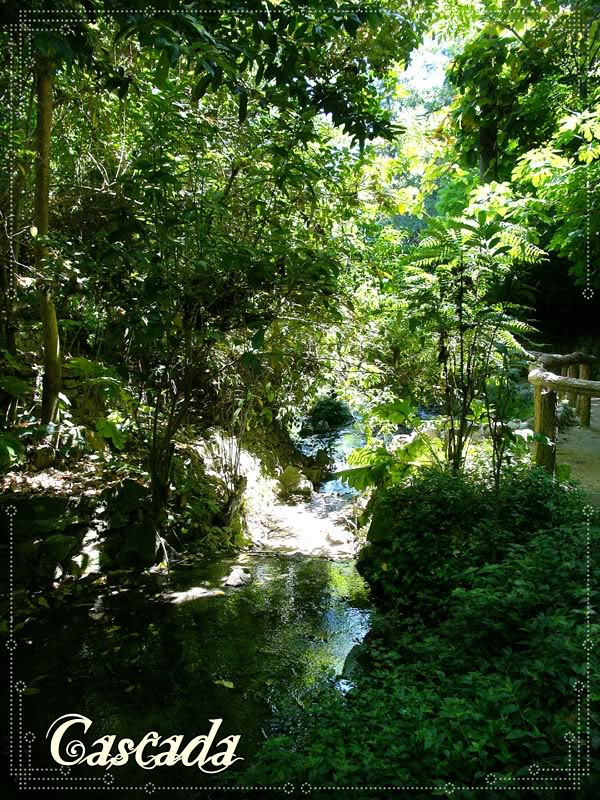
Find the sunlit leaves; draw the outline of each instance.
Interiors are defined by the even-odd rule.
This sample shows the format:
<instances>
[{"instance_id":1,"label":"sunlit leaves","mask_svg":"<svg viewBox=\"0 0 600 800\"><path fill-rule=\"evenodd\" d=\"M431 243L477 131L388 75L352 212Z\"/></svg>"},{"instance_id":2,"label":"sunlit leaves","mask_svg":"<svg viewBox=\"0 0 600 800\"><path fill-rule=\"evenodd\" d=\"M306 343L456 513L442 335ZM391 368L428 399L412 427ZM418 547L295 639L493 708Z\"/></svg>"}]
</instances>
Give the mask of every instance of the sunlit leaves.
<instances>
[{"instance_id":1,"label":"sunlit leaves","mask_svg":"<svg viewBox=\"0 0 600 800\"><path fill-rule=\"evenodd\" d=\"M590 257L595 250L596 215L593 211L595 194L588 192L588 187L594 186L597 180L600 155L600 108L596 105L581 112L575 112L563 117L545 147L534 149L524 154L513 171L513 181L526 190L533 186L535 197L525 195L515 210L515 217L527 215L530 220L536 220L544 227L550 230L549 247L571 260L573 270L581 281L586 266L586 258L582 244L589 225Z\"/></svg>"},{"instance_id":2,"label":"sunlit leaves","mask_svg":"<svg viewBox=\"0 0 600 800\"><path fill-rule=\"evenodd\" d=\"M375 81L402 54L407 54L417 41L429 12L429 3L424 3L422 9L413 11L411 20L360 5L335 11L327 6L318 5L308 14L304 8L298 12L275 3L266 3L252 15L239 14L223 5L220 14L188 13L166 10L151 16L130 13L117 32L117 40L137 38L142 47L154 49L158 56L155 79L158 86L163 86L171 67L182 62L195 65L194 99L200 99L209 88L214 92L222 85L239 98L239 121L246 118L250 87L261 95L263 103L281 109L296 105L312 112L330 114L334 124L341 126L360 144L377 136L391 137L396 132L379 100ZM240 90L242 77L249 87Z\"/></svg>"},{"instance_id":3,"label":"sunlit leaves","mask_svg":"<svg viewBox=\"0 0 600 800\"><path fill-rule=\"evenodd\" d=\"M392 423L396 425L411 426L420 420L416 415L414 405L408 400L399 399L388 403L380 404L374 407L371 412L375 418Z\"/></svg>"},{"instance_id":4,"label":"sunlit leaves","mask_svg":"<svg viewBox=\"0 0 600 800\"><path fill-rule=\"evenodd\" d=\"M545 147L529 151L521 157L518 164L513 171L513 180L528 179L534 187L538 187L552 178L556 170L564 170L570 166L569 160L561 155L557 150L549 147Z\"/></svg>"}]
</instances>

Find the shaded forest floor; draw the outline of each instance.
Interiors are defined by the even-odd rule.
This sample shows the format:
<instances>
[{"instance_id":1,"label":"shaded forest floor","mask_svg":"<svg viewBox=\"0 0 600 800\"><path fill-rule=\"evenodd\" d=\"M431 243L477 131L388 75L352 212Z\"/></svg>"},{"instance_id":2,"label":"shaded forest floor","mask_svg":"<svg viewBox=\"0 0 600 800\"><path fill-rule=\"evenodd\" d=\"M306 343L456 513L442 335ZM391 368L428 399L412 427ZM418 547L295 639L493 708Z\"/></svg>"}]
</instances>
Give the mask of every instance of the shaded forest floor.
<instances>
[{"instance_id":1,"label":"shaded forest floor","mask_svg":"<svg viewBox=\"0 0 600 800\"><path fill-rule=\"evenodd\" d=\"M578 425L572 426L559 433L557 448L557 460L559 464L569 464L572 469L571 476L579 482L588 494L591 502L600 506L600 398L592 399L591 425L589 429Z\"/></svg>"}]
</instances>

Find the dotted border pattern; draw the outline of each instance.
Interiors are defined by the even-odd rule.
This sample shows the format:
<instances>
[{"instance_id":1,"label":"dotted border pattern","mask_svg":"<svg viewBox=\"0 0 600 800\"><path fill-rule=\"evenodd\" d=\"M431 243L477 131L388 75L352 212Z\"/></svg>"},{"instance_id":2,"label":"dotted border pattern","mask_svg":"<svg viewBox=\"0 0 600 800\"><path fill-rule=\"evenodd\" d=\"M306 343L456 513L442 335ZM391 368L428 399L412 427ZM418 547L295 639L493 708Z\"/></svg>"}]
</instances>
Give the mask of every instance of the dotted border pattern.
<instances>
[{"instance_id":1,"label":"dotted border pattern","mask_svg":"<svg viewBox=\"0 0 600 800\"><path fill-rule=\"evenodd\" d=\"M584 680L576 682L574 686L576 705L576 733L566 733L567 751L567 766L563 768L542 768L535 764L531 765L527 776L503 778L492 774L486 776L484 784L474 785L456 785L451 783L426 785L361 785L315 786L305 782L298 787L290 782L280 785L248 786L192 786L188 785L160 786L160 790L179 791L280 791L289 795L298 792L306 795L314 791L444 791L449 797L457 791L525 789L550 790L562 789L581 790L582 778L590 776L591 742L590 691L591 673L591 652L594 646L591 628L591 519L594 511L590 505L584 508L586 540L586 599L584 648L586 655ZM36 737L34 733L23 729L23 697L27 686L23 680L15 681L14 658L17 642L14 637L14 518L18 509L9 504L4 511L9 519L9 637L6 643L9 654L9 741L10 773L20 789L37 790L97 790L144 791L148 794L153 794L157 787L151 781L141 786L116 784L113 773L105 773L97 778L72 775L69 767L39 768L32 766L32 746ZM15 734L19 745L15 754ZM15 712L15 694L17 698L17 711Z\"/></svg>"},{"instance_id":2,"label":"dotted border pattern","mask_svg":"<svg viewBox=\"0 0 600 800\"><path fill-rule=\"evenodd\" d=\"M36 735L31 731L23 732L23 696L27 686L22 680L15 681L14 658L17 642L14 636L14 518L18 509L9 504L4 511L9 519L9 637L6 643L9 654L9 772L16 781L19 789L48 790L60 789L67 791L76 789L134 791L153 794L157 789L175 791L275 791L290 795L297 792L307 795L314 791L444 791L449 797L458 791L475 791L483 789L535 789L539 790L580 789L583 777L590 776L591 741L590 692L591 670L591 654L594 644L591 634L591 520L593 509L587 505L584 511L586 522L586 608L584 648L586 652L585 680L575 683L576 705L576 734L567 733L567 766L563 768L542 768L535 764L529 766L529 776L502 778L493 774L487 775L482 785L458 785L448 782L429 785L360 785L316 786L304 781L299 787L290 782L281 785L243 786L190 785L157 787L151 782L141 785L127 786L116 783L113 774L107 772L99 778L72 776L70 767L39 768L32 766L32 747ZM48 23L55 24L59 32L73 32L73 26L82 23L81 15L75 11L19 10L19 23L7 26L27 38L27 45L20 49L15 60L13 40L9 44L9 156L7 160L9 172L9 196L12 208L12 181L16 160L14 144L16 110L23 100L23 89L20 78L26 64L32 62L32 37L28 35L39 30L48 30ZM590 185L586 179L587 238L585 299L592 299L594 292L590 285ZM121 9L108 12L108 16L143 13L148 16L163 11L152 6L143 9ZM12 264L9 270L9 298L16 297ZM262 10L239 8L237 14L263 14ZM11 243L14 232L12 215L8 214L8 231ZM203 9L201 13L222 13L222 9ZM582 706L587 726L582 731ZM20 65L15 86L15 64ZM346 11L336 8L336 13L352 13L353 9ZM583 32L582 21L578 19L579 30ZM18 749L14 745L15 731L17 735ZM36 27L35 22L44 24L43 28ZM17 709L15 713L15 694L17 698Z\"/></svg>"},{"instance_id":3,"label":"dotted border pattern","mask_svg":"<svg viewBox=\"0 0 600 800\"><path fill-rule=\"evenodd\" d=\"M586 164L585 195L585 285L582 291L583 299L591 301L596 293L591 285L592 268L591 263L591 217L592 195L589 176L589 164ZM575 41L576 54L580 54L580 49L589 38L591 24L591 20L583 20L580 9L575 9L566 13L566 30ZM584 96L584 88L581 73L577 74L577 84L580 102Z\"/></svg>"}]
</instances>

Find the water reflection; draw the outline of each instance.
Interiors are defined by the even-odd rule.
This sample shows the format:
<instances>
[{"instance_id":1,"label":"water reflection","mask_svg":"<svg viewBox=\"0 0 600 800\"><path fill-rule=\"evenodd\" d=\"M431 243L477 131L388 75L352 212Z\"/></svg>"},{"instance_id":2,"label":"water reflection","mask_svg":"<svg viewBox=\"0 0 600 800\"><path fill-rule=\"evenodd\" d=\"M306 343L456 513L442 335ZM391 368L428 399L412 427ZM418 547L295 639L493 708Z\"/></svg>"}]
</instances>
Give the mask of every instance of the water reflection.
<instances>
[{"instance_id":1,"label":"water reflection","mask_svg":"<svg viewBox=\"0 0 600 800\"><path fill-rule=\"evenodd\" d=\"M370 624L366 590L351 561L333 562L311 557L249 556L243 562L254 578L249 585L223 590L223 580L235 562L230 558L208 565L181 567L167 576L147 575L142 586L106 586L96 600L80 604L71 602L41 625L19 649L16 675L41 691L25 698L24 714L26 729L35 732L34 761L38 766L51 766L44 736L50 724L62 714L80 713L94 722L88 742L108 733L138 741L152 729L164 737L179 734L189 738L209 731L208 719L223 718L222 735L241 734L238 754L245 758L232 771L250 763L257 746L270 731L277 712L293 698L300 702L310 686L340 674L350 649L364 638ZM201 771L182 767L154 770L151 774L153 783L200 783L209 780ZM116 769L118 781L144 783L145 777L136 765Z\"/></svg>"},{"instance_id":2,"label":"water reflection","mask_svg":"<svg viewBox=\"0 0 600 800\"><path fill-rule=\"evenodd\" d=\"M298 440L298 447L305 455L316 457L319 452L325 450L332 462L332 473L348 468L347 459L351 452L357 448L365 445L366 439L361 420L356 420L352 425L335 431L313 434ZM357 491L349 486L340 479L332 477L328 480L324 481L319 488L320 493L350 498L356 495Z\"/></svg>"}]
</instances>

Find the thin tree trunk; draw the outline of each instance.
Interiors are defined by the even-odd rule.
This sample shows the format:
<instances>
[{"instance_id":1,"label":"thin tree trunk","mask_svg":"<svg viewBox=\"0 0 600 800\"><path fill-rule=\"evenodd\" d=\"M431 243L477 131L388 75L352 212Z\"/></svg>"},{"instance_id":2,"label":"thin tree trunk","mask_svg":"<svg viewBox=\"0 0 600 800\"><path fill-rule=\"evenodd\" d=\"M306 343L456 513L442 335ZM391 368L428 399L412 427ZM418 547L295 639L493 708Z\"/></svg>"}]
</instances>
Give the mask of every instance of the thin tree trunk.
<instances>
[{"instance_id":1,"label":"thin tree trunk","mask_svg":"<svg viewBox=\"0 0 600 800\"><path fill-rule=\"evenodd\" d=\"M486 181L490 167L494 164L494 179L498 180L497 141L498 131L496 124L489 124L480 128L479 135L479 174L480 184Z\"/></svg>"},{"instance_id":2,"label":"thin tree trunk","mask_svg":"<svg viewBox=\"0 0 600 800\"><path fill-rule=\"evenodd\" d=\"M45 425L55 420L61 383L61 362L57 315L51 287L51 281L41 277L47 268L48 249L45 242L49 227L50 144L51 139L53 96L52 62L47 58L38 54L35 67L37 103L35 194L34 222L37 229L37 237L34 254L36 271L39 276L39 291L42 326L44 373L43 380L41 422Z\"/></svg>"}]
</instances>

